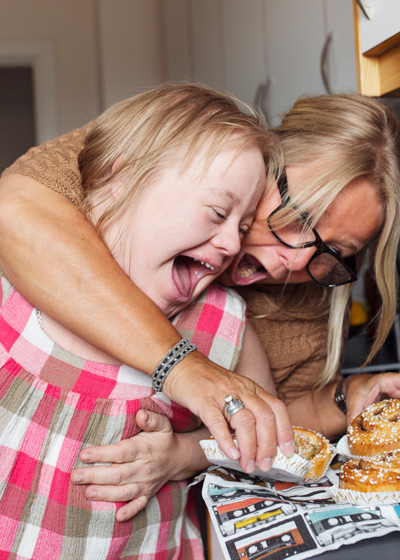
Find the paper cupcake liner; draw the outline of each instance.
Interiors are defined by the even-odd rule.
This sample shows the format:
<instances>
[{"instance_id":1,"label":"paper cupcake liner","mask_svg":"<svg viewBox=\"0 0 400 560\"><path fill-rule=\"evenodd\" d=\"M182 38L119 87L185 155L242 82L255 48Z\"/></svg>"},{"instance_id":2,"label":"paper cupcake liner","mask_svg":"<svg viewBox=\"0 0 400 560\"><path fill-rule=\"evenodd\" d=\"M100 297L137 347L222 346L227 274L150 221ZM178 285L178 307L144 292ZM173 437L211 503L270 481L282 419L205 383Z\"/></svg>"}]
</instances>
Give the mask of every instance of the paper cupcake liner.
<instances>
[{"instance_id":1,"label":"paper cupcake liner","mask_svg":"<svg viewBox=\"0 0 400 560\"><path fill-rule=\"evenodd\" d=\"M325 489L331 496L337 504L351 504L355 505L368 506L391 505L400 503L400 492L361 492L353 490L342 489L335 485Z\"/></svg>"},{"instance_id":2,"label":"paper cupcake liner","mask_svg":"<svg viewBox=\"0 0 400 560\"><path fill-rule=\"evenodd\" d=\"M349 448L347 439L347 435L345 435L337 442L336 446L336 450L338 454L348 458L353 458L353 457Z\"/></svg>"},{"instance_id":3,"label":"paper cupcake liner","mask_svg":"<svg viewBox=\"0 0 400 560\"><path fill-rule=\"evenodd\" d=\"M296 454L289 458L283 455L279 448L273 462L271 469L267 472L263 471L256 467L255 471L250 475L256 475L271 480L300 483L305 481L304 477L310 468L310 462ZM209 462L226 468L230 468L238 471L243 472L238 461L234 461L229 459L220 448L216 440L213 439L201 440L200 444Z\"/></svg>"}]
</instances>

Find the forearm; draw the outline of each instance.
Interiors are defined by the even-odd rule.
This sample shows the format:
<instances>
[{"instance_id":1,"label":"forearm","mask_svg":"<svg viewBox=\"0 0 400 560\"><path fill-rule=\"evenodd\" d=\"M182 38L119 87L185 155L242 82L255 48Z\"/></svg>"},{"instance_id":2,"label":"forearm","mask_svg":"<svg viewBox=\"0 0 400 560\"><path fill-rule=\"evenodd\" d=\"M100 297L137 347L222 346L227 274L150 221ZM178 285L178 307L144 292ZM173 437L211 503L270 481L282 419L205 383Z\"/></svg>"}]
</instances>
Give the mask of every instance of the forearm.
<instances>
[{"instance_id":1,"label":"forearm","mask_svg":"<svg viewBox=\"0 0 400 560\"><path fill-rule=\"evenodd\" d=\"M89 342L123 362L142 370L151 373L161 358L180 338L179 334L154 303L137 288L117 265L106 247L97 236L94 229L81 213L67 200L52 190L36 182L34 188L24 188L25 177L10 175L0 180L0 267L13 285L34 305Z\"/></svg>"},{"instance_id":2,"label":"forearm","mask_svg":"<svg viewBox=\"0 0 400 560\"><path fill-rule=\"evenodd\" d=\"M345 414L339 409L334 400L334 396L337 383L336 381L324 387L307 393L302 396L292 400L287 406L292 424L296 426L300 426L320 432L328 438L333 441L337 439L346 431L347 425Z\"/></svg>"}]
</instances>

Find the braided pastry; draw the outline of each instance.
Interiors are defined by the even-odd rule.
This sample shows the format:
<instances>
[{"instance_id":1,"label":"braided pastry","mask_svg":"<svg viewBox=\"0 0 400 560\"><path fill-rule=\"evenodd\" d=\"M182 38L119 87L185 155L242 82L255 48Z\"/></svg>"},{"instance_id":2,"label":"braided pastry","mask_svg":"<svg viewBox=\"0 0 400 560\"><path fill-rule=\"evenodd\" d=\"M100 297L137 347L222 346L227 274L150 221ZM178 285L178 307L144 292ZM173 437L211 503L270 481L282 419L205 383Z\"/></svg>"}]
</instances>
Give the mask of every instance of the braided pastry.
<instances>
[{"instance_id":1,"label":"braided pastry","mask_svg":"<svg viewBox=\"0 0 400 560\"><path fill-rule=\"evenodd\" d=\"M324 475L333 455L333 447L326 438L317 432L299 427L293 427L296 449L296 453L311 463L311 469L304 476L305 480L318 479Z\"/></svg>"},{"instance_id":2,"label":"braided pastry","mask_svg":"<svg viewBox=\"0 0 400 560\"><path fill-rule=\"evenodd\" d=\"M389 491L394 492L400 491L400 463L399 458L392 458L388 455L386 459L376 460L357 459L351 460L344 464L339 475L339 488L364 492L385 492Z\"/></svg>"},{"instance_id":3,"label":"braided pastry","mask_svg":"<svg viewBox=\"0 0 400 560\"><path fill-rule=\"evenodd\" d=\"M349 448L352 454L356 456L363 456L379 455L400 449L400 399L388 399L371 405L354 418L347 431L347 439Z\"/></svg>"}]
</instances>

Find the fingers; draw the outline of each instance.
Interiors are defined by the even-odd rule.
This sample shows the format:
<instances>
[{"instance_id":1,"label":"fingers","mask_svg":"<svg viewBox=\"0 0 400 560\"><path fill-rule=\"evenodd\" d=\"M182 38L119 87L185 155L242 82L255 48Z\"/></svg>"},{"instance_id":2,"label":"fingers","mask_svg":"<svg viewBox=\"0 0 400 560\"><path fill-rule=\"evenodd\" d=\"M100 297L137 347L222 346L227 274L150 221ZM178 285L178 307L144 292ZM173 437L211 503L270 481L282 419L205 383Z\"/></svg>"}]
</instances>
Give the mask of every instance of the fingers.
<instances>
[{"instance_id":1,"label":"fingers","mask_svg":"<svg viewBox=\"0 0 400 560\"><path fill-rule=\"evenodd\" d=\"M117 521L122 522L126 521L132 518L143 509L147 506L148 500L145 496L139 496L139 497L130 501L124 505L117 511L116 516Z\"/></svg>"},{"instance_id":2,"label":"fingers","mask_svg":"<svg viewBox=\"0 0 400 560\"><path fill-rule=\"evenodd\" d=\"M294 437L290 419L286 407L282 401L260 389L265 400L255 399L251 397L247 399L246 409L241 410L232 416L230 423L236 434L240 451L240 464L242 469L249 473L253 472L256 464L262 471L267 471L271 468L278 446L286 456L292 456L295 451Z\"/></svg>"},{"instance_id":3,"label":"fingers","mask_svg":"<svg viewBox=\"0 0 400 560\"><path fill-rule=\"evenodd\" d=\"M133 462L128 464L118 464L110 466L103 466L87 467L73 470L71 474L71 479L74 484L108 484L117 485L124 484L129 481L135 476L134 466Z\"/></svg>"},{"instance_id":4,"label":"fingers","mask_svg":"<svg viewBox=\"0 0 400 560\"><path fill-rule=\"evenodd\" d=\"M137 499L139 497L145 497L146 493L144 487L141 483L132 483L119 486L109 485L90 485L85 490L85 494L88 499L96 501L115 502L127 502L133 499Z\"/></svg>"},{"instance_id":5,"label":"fingers","mask_svg":"<svg viewBox=\"0 0 400 560\"><path fill-rule=\"evenodd\" d=\"M347 378L346 385L347 421L349 423L363 410L368 406L384 398L400 398L400 375L397 373L388 372L379 374L362 374L352 375Z\"/></svg>"},{"instance_id":6,"label":"fingers","mask_svg":"<svg viewBox=\"0 0 400 560\"><path fill-rule=\"evenodd\" d=\"M212 435L218 443L221 449L227 457L234 461L240 459L240 453L234 442L229 426L221 410L221 407L214 403L212 405L210 402L207 408L203 413L199 415L202 420L209 430Z\"/></svg>"},{"instance_id":7,"label":"fingers","mask_svg":"<svg viewBox=\"0 0 400 560\"><path fill-rule=\"evenodd\" d=\"M292 425L286 405L280 399L273 399L272 403L269 404L274 413L277 427L278 446L284 455L290 457L295 453L295 443Z\"/></svg>"},{"instance_id":8,"label":"fingers","mask_svg":"<svg viewBox=\"0 0 400 560\"><path fill-rule=\"evenodd\" d=\"M149 432L163 432L163 433L172 431L172 427L169 419L165 416L146 410L142 409L137 412L136 417L136 423L139 428L144 431Z\"/></svg>"},{"instance_id":9,"label":"fingers","mask_svg":"<svg viewBox=\"0 0 400 560\"><path fill-rule=\"evenodd\" d=\"M78 455L83 462L100 463L123 463L135 460L135 447L132 437L131 439L123 440L115 444L112 444L86 448Z\"/></svg>"},{"instance_id":10,"label":"fingers","mask_svg":"<svg viewBox=\"0 0 400 560\"><path fill-rule=\"evenodd\" d=\"M278 444L285 456L292 456L295 450L294 437L288 412L284 403L272 395L258 387L260 394L251 394L248 390L238 397L246 407L236 412L230 417L225 415L215 405L215 420L206 424L226 455L234 460L239 459L241 468L248 473L254 472L256 466L265 471L270 469L277 450ZM237 447L232 448L233 441L231 431L233 431L237 441Z\"/></svg>"},{"instance_id":11,"label":"fingers","mask_svg":"<svg viewBox=\"0 0 400 560\"><path fill-rule=\"evenodd\" d=\"M108 485L90 485L85 490L85 495L89 500L111 502L126 502L123 506L118 509L116 513L116 517L117 521L121 522L129 520L146 507L149 497L146 493L148 490L147 486L140 483L131 483L120 486ZM150 495L155 494L153 490Z\"/></svg>"}]
</instances>

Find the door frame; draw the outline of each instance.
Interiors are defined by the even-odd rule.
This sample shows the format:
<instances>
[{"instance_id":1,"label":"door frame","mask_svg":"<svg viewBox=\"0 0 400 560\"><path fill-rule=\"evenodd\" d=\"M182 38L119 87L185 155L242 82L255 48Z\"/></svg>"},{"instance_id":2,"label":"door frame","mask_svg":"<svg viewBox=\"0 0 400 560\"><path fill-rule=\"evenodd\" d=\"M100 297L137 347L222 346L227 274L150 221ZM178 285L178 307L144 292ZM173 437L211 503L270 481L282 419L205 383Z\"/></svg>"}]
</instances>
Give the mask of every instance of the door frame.
<instances>
[{"instance_id":1,"label":"door frame","mask_svg":"<svg viewBox=\"0 0 400 560\"><path fill-rule=\"evenodd\" d=\"M56 99L55 76L55 64L54 47L51 42L39 41L0 41L0 66L30 66L33 70L34 107L35 117L36 141L39 144L53 138L57 135L57 114Z\"/></svg>"}]
</instances>

